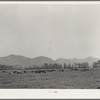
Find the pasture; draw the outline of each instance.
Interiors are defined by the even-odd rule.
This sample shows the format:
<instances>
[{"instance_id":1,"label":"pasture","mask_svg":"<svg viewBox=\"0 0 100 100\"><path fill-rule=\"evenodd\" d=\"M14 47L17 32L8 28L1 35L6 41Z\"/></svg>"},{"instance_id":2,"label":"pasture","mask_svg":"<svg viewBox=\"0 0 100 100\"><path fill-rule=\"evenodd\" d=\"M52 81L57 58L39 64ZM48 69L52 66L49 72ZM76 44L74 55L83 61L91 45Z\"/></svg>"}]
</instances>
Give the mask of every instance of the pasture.
<instances>
[{"instance_id":1,"label":"pasture","mask_svg":"<svg viewBox=\"0 0 100 100\"><path fill-rule=\"evenodd\" d=\"M56 70L52 71L48 71L40 73L34 72L36 71L29 70L25 70L17 71L19 73L16 73L16 71L8 70L4 71L0 71L0 86L1 90L3 88L8 89L6 88L13 89L21 88L36 89L95 89L100 88L100 68L99 70L97 69L91 69L88 71L69 71L71 70L63 71Z\"/></svg>"}]
</instances>

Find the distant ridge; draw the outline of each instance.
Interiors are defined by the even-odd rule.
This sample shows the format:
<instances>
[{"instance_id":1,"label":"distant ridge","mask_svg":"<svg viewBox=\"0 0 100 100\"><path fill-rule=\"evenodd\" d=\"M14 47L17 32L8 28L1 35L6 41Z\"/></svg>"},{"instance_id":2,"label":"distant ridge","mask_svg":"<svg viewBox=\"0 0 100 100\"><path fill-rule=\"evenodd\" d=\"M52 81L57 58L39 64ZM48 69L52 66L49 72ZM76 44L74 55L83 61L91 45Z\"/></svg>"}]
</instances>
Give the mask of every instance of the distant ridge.
<instances>
[{"instance_id":1,"label":"distant ridge","mask_svg":"<svg viewBox=\"0 0 100 100\"><path fill-rule=\"evenodd\" d=\"M43 56L39 56L34 58L25 57L25 56L10 54L12 55L9 55L4 57L0 57L0 64L8 65L12 65L17 68L24 68L31 65L35 65L40 66L44 64L44 63L48 63L48 64L52 63L53 65L53 63L62 64L62 66L65 62L67 64L72 63L70 64L77 63L88 62L91 67L94 61L95 62L99 60L99 58L97 58L91 57L91 56L86 58L80 59L75 58L71 59L60 58L56 60L52 60L51 58Z\"/></svg>"},{"instance_id":2,"label":"distant ridge","mask_svg":"<svg viewBox=\"0 0 100 100\"><path fill-rule=\"evenodd\" d=\"M66 63L67 64L71 63L69 64L77 63L88 62L91 67L94 61L95 62L99 60L99 58L95 58L90 56L90 57L85 58L81 59L83 58L79 59L75 58L71 59L68 59L60 58L56 60L56 63L61 64Z\"/></svg>"},{"instance_id":3,"label":"distant ridge","mask_svg":"<svg viewBox=\"0 0 100 100\"><path fill-rule=\"evenodd\" d=\"M8 65L12 65L18 67L18 68L21 67L23 68L31 65L35 65L40 66L44 64L45 63L49 63L47 64L51 63L54 63L54 61L50 58L42 56L37 57L33 58L30 58L19 55L7 55L9 56L1 57L0 58L0 64Z\"/></svg>"}]
</instances>

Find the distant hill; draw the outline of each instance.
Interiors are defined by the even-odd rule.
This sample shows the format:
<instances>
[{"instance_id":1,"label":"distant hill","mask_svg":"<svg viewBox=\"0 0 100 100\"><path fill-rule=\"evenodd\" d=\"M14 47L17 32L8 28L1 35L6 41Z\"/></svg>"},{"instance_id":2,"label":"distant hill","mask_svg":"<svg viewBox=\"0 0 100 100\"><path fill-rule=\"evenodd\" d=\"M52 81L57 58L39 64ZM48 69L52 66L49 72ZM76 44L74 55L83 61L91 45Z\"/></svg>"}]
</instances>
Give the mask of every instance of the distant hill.
<instances>
[{"instance_id":1,"label":"distant hill","mask_svg":"<svg viewBox=\"0 0 100 100\"><path fill-rule=\"evenodd\" d=\"M9 65L13 65L17 68L21 67L25 68L23 67L26 66L30 65L30 58L24 57L25 56L15 55L8 55L10 56L0 57L0 64Z\"/></svg>"},{"instance_id":2,"label":"distant hill","mask_svg":"<svg viewBox=\"0 0 100 100\"><path fill-rule=\"evenodd\" d=\"M64 64L64 63L68 64L71 63L69 64L78 63L88 62L91 67L94 61L95 62L99 60L99 58L89 57L88 58L80 59L75 59L77 58L72 59L68 59L60 58L56 60L56 63L60 64Z\"/></svg>"},{"instance_id":3,"label":"distant hill","mask_svg":"<svg viewBox=\"0 0 100 100\"><path fill-rule=\"evenodd\" d=\"M77 63L87 62L91 65L93 64L91 63L98 61L99 59L98 58L90 57L82 59L75 59L77 58L72 59L68 59L60 58L56 60L55 61L50 58L42 56L37 57L33 58L30 58L19 55L8 55L10 56L0 57L0 64L7 65L12 65L15 67L13 68L20 69L30 66L30 65L34 65L41 66L45 63L49 63L48 64L52 63L53 65L53 63L62 64L62 66L65 62L67 64L72 63L70 64Z\"/></svg>"},{"instance_id":4,"label":"distant hill","mask_svg":"<svg viewBox=\"0 0 100 100\"><path fill-rule=\"evenodd\" d=\"M52 63L52 64L56 61L54 61L50 58L42 56L40 56L38 57L33 58L29 61L31 61L31 65L35 65L40 66L44 64L44 63L48 63L48 64Z\"/></svg>"},{"instance_id":5,"label":"distant hill","mask_svg":"<svg viewBox=\"0 0 100 100\"><path fill-rule=\"evenodd\" d=\"M21 68L19 67L24 68L31 65L35 65L40 66L44 64L45 63L49 63L47 64L52 63L53 63L55 62L51 59L47 57L39 56L41 57L30 58L18 55L11 55L4 57L0 57L0 64L8 65L12 65L16 68L18 69Z\"/></svg>"}]
</instances>

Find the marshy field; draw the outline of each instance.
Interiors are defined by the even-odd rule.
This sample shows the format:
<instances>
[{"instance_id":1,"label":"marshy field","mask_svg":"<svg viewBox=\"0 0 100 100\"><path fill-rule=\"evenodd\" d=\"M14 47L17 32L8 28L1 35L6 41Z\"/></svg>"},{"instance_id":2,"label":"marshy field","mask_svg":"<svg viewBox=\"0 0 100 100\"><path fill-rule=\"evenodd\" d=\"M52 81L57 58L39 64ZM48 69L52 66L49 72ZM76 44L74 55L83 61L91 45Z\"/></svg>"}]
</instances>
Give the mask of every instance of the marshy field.
<instances>
[{"instance_id":1,"label":"marshy field","mask_svg":"<svg viewBox=\"0 0 100 100\"><path fill-rule=\"evenodd\" d=\"M20 70L18 71L14 70L10 70L0 71L0 88L2 89L6 88L5 89L9 88L10 89L24 88L35 89L99 89L100 87L100 69L91 69L88 71L79 71L63 70L65 71L57 70L52 70L54 71L47 70L43 72L43 71L40 73L37 72L39 71L25 70Z\"/></svg>"}]
</instances>

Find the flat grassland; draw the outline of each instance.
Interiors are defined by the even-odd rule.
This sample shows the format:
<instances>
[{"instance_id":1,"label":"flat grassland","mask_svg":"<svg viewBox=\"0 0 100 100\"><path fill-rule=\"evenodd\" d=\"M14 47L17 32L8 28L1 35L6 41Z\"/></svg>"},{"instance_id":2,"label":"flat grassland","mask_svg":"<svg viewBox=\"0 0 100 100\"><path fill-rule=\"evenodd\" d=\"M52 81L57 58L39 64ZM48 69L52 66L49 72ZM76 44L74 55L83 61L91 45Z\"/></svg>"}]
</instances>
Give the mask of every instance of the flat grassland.
<instances>
[{"instance_id":1,"label":"flat grassland","mask_svg":"<svg viewBox=\"0 0 100 100\"><path fill-rule=\"evenodd\" d=\"M16 75L18 74L14 74L12 75L8 73L11 71L6 71L4 72L0 71L0 88L2 89L6 88L5 89L9 88L10 89L24 88L35 89L95 89L100 88L100 69L91 69L88 71L68 71L68 70L63 72L61 71L48 72L39 74L40 73L34 73L31 71L27 71L26 73L20 74Z\"/></svg>"}]
</instances>

